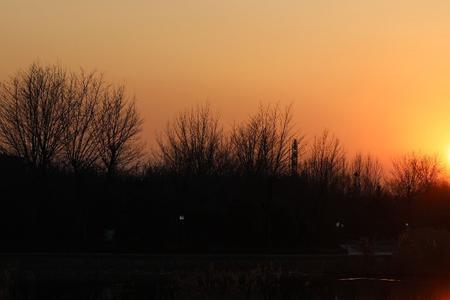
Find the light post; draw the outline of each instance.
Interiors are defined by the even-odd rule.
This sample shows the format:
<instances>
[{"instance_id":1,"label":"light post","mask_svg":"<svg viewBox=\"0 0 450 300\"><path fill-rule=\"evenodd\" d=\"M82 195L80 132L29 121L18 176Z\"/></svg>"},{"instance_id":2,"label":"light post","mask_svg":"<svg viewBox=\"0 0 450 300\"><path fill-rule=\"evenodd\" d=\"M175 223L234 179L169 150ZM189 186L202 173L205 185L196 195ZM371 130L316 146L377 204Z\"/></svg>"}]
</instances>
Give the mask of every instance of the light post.
<instances>
[{"instance_id":1,"label":"light post","mask_svg":"<svg viewBox=\"0 0 450 300\"><path fill-rule=\"evenodd\" d=\"M342 237L342 231L345 226L343 222L341 221L337 221L335 225L337 230L338 241L340 242L340 241Z\"/></svg>"},{"instance_id":2,"label":"light post","mask_svg":"<svg viewBox=\"0 0 450 300\"><path fill-rule=\"evenodd\" d=\"M180 214L178 217L178 236L179 248L180 250L184 248L183 246L184 242L184 230L183 230L185 218L184 214Z\"/></svg>"}]
</instances>

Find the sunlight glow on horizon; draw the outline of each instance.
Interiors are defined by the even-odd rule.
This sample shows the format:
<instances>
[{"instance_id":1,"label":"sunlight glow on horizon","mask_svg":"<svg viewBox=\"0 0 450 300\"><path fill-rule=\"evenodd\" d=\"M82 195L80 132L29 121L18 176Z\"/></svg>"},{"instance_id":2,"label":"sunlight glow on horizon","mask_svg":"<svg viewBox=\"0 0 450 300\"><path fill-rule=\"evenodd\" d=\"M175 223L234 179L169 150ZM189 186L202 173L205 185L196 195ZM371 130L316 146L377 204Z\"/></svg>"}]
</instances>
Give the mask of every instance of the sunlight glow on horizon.
<instances>
[{"instance_id":1,"label":"sunlight glow on horizon","mask_svg":"<svg viewBox=\"0 0 450 300\"><path fill-rule=\"evenodd\" d=\"M220 1L205 0L193 1L131 0L127 2L99 0L70 2L49 0L5 0L0 3L0 35L2 42L0 81L36 60L46 63L58 62L70 68L104 71L109 81L125 84L129 92L135 94L145 122L144 140L151 145L156 135L176 113L192 105L207 102L220 114L225 128L243 119L256 110L259 103L276 102L293 105L298 131L310 139L327 127L341 140L348 152L368 152L386 161L404 152L419 151L447 155L450 138L450 38L450 2L442 0L420 1L391 1L323 0L311 1L277 0Z\"/></svg>"}]
</instances>

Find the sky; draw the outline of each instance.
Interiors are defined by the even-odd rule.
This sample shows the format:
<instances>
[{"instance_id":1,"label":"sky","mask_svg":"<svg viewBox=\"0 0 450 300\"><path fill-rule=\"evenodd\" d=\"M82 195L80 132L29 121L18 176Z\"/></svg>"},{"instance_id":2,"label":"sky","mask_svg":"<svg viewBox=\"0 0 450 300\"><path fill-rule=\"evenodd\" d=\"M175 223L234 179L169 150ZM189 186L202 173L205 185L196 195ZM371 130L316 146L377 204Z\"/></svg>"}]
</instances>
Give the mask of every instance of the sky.
<instances>
[{"instance_id":1,"label":"sky","mask_svg":"<svg viewBox=\"0 0 450 300\"><path fill-rule=\"evenodd\" d=\"M225 128L245 119L263 103L278 102L283 105L292 104L297 131L309 141L324 129L328 129L340 139L349 153L359 152L370 153L386 162L402 153L413 151L442 154L445 158L450 151L450 0L382 0L372 1L350 0L226 0L76 0L0 0L0 82L36 61L52 64L59 63L71 69L97 70L103 72L109 81L126 86L129 93L136 96L138 106L145 121L143 138L151 146L156 135L176 113L194 105L208 102L219 114Z\"/></svg>"}]
</instances>

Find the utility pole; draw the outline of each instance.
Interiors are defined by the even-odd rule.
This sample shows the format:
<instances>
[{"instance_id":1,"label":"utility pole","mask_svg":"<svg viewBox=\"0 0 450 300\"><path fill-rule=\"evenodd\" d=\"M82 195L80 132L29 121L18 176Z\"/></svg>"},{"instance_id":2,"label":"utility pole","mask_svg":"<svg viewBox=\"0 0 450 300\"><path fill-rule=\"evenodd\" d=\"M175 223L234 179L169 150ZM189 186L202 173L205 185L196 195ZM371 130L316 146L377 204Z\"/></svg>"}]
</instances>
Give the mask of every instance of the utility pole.
<instances>
[{"instance_id":1,"label":"utility pole","mask_svg":"<svg viewBox=\"0 0 450 300\"><path fill-rule=\"evenodd\" d=\"M297 176L298 174L298 143L297 139L294 139L292 144L291 151L291 175L293 176Z\"/></svg>"}]
</instances>

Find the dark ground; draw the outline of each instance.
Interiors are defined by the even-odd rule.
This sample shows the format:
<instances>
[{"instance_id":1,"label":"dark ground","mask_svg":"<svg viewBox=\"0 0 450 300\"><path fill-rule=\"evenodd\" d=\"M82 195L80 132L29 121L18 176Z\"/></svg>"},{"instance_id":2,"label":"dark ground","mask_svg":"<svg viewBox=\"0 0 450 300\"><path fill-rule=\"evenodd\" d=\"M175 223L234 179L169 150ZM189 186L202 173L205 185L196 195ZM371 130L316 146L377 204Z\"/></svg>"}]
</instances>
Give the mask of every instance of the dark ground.
<instances>
[{"instance_id":1,"label":"dark ground","mask_svg":"<svg viewBox=\"0 0 450 300\"><path fill-rule=\"evenodd\" d=\"M372 267L372 273L387 271L392 257L388 255L382 255L370 257L341 255L203 255L171 255L119 254L54 254L0 254L0 268L31 273L36 277L47 280L56 279L77 280L122 279L132 277L140 277L153 276L170 272L179 272L207 270L213 268L219 270L240 270L245 271L260 267L269 267L289 272L294 272L306 275L316 276L323 275L354 275L359 271L364 271L367 276L366 267Z\"/></svg>"}]
</instances>

